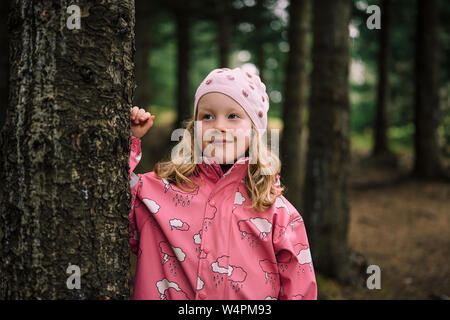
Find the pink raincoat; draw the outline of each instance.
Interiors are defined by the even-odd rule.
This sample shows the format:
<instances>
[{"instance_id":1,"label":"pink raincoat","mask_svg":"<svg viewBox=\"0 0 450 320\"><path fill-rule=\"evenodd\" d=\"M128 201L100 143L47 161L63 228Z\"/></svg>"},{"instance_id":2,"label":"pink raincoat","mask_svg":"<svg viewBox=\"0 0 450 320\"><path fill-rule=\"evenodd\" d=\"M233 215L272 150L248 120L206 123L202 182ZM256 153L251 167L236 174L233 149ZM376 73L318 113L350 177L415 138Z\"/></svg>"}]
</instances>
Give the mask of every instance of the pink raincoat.
<instances>
[{"instance_id":1,"label":"pink raincoat","mask_svg":"<svg viewBox=\"0 0 450 320\"><path fill-rule=\"evenodd\" d=\"M154 172L136 175L132 172L141 158L141 147L139 138L132 137L130 160L130 182L132 193L132 207L130 215L131 236L130 240L131 250L138 255L134 286L133 299L190 299L233 300L242 299L253 300L276 299L317 299L317 286L305 226L300 214L284 196L279 196L271 207L262 213L246 207L252 203L245 189L244 180L248 165L248 157L238 159L224 175L219 164L212 158L203 157L205 162L198 164L191 179L202 185L195 191L188 194L164 179L158 178Z\"/></svg>"}]
</instances>

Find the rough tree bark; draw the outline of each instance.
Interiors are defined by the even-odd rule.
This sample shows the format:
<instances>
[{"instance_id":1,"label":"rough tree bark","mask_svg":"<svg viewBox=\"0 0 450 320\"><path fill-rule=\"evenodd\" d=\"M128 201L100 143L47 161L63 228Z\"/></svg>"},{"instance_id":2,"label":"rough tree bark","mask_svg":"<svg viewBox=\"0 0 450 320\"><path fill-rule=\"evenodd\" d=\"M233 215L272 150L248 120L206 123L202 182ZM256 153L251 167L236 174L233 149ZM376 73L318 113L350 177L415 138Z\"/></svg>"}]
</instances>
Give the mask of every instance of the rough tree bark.
<instances>
[{"instance_id":1,"label":"rough tree bark","mask_svg":"<svg viewBox=\"0 0 450 320\"><path fill-rule=\"evenodd\" d=\"M302 114L307 102L307 89L308 77L306 67L307 60L309 56L308 50L307 37L310 26L310 0L292 1L289 7L289 23L288 34L290 49L286 68L286 72L283 113L283 123L284 123L280 148L282 157L283 169L283 182L287 188L286 196L296 207L301 208L301 194L302 179L301 170L297 169L301 167L301 147L300 143L303 126L303 118Z\"/></svg>"},{"instance_id":2,"label":"rough tree bark","mask_svg":"<svg viewBox=\"0 0 450 320\"><path fill-rule=\"evenodd\" d=\"M111 0L107 1L81 0L75 3L81 8L81 29L69 30L65 22L70 15L66 9L74 2L67 0L39 1L16 0L11 7L10 26L10 101L5 125L1 133L0 208L1 230L0 299L113 299L129 297L129 266L128 225L129 201L128 160L130 140L129 112L134 90L134 0ZM70 274L66 273L69 264L79 266L81 273L81 288L69 290L66 284Z\"/></svg>"},{"instance_id":3,"label":"rough tree bark","mask_svg":"<svg viewBox=\"0 0 450 320\"><path fill-rule=\"evenodd\" d=\"M313 21L312 26L314 39L312 54L313 70L311 76L311 94L309 120L309 130L307 164L305 183L304 208L303 215L308 228L313 260L318 271L324 275L343 281L347 281L353 278L349 264L349 250L347 242L348 225L349 221L348 188L347 180L349 168L350 153L349 146L350 125L349 120L349 39L348 28L350 16L350 1L346 0L329 1L325 0L314 0L313 5Z\"/></svg>"},{"instance_id":4,"label":"rough tree bark","mask_svg":"<svg viewBox=\"0 0 450 320\"><path fill-rule=\"evenodd\" d=\"M415 158L414 173L417 177L431 179L439 178L443 172L440 155L437 132L439 121L439 42L438 33L439 19L438 0L431 0L427 1L417 0L418 9L417 22L417 27L415 85L415 134L414 138L415 150Z\"/></svg>"},{"instance_id":5,"label":"rough tree bark","mask_svg":"<svg viewBox=\"0 0 450 320\"><path fill-rule=\"evenodd\" d=\"M149 57L151 49L151 43L150 39L151 31L151 24L150 22L152 18L153 8L153 1L149 0L136 0L136 49L136 81L137 85L135 95L135 104L142 108L147 108L150 101L150 89L149 85L150 81L149 66Z\"/></svg>"},{"instance_id":6,"label":"rough tree bark","mask_svg":"<svg viewBox=\"0 0 450 320\"><path fill-rule=\"evenodd\" d=\"M8 61L9 51L8 39L7 24L7 19L3 18L0 22L0 50L3 54L0 57L0 130L5 122L6 111L7 107L9 90L8 86L9 78L9 65ZM8 12L9 0L5 0L0 2L0 16L4 17L8 17Z\"/></svg>"}]
</instances>

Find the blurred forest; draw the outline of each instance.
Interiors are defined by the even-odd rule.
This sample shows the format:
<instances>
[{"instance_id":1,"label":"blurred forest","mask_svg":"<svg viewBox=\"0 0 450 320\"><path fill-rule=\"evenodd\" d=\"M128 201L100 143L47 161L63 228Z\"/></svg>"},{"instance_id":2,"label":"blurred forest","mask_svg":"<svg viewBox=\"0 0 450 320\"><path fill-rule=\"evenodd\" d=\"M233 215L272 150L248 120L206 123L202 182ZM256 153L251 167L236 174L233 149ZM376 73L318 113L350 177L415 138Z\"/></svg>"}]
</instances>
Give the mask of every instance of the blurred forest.
<instances>
[{"instance_id":1,"label":"blurred forest","mask_svg":"<svg viewBox=\"0 0 450 320\"><path fill-rule=\"evenodd\" d=\"M329 272L318 272L319 299L446 299L450 294L448 258L450 239L449 235L450 191L448 170L450 157L450 27L450 4L445 1L432 1L438 8L432 22L437 31L430 47L431 55L416 52L428 42L420 38L418 26L420 16L430 20L429 9L420 7L424 1L394 0L364 1L348 1L350 13L348 26L349 50L349 120L350 148L348 186L348 229L343 236L351 249L349 266L361 270L359 281L334 281L342 277ZM144 158L137 170L141 172L151 171L155 163L168 155L175 142L170 142L170 131L190 117L195 89L210 70L220 67L242 67L257 72L265 83L270 99L268 128L281 129L289 125L289 141L281 140L282 181L287 187L288 197L302 212L311 239L313 230L306 208L309 196L304 200L304 193L308 186L307 177L308 122L312 99L311 94L313 63L313 4L308 1L267 0L205 1L142 1L136 0L137 86L134 104L144 107L157 117L151 133L144 137ZM433 144L432 139L427 140L424 147L418 147L415 137L418 84L431 81L417 69L418 54L433 61L426 68L434 73L437 98L432 116L418 116L435 122L436 147L440 162L432 165L438 171L425 173L417 168L417 151L433 157L427 146ZM382 272L382 290L368 290L365 283L366 267L371 264L379 265ZM366 8L376 4L381 10L381 29L368 29L370 14ZM328 2L315 1L319 11L329 6ZM433 94L429 86L424 89L430 100Z\"/></svg>"},{"instance_id":2,"label":"blurred forest","mask_svg":"<svg viewBox=\"0 0 450 320\"><path fill-rule=\"evenodd\" d=\"M450 172L450 2L443 0L190 0L110 0L106 6L91 0L83 0L82 29L74 32L66 30L63 8L71 3L65 0L58 4L50 2L0 1L0 12L10 17L0 25L2 51L10 50L9 62L5 54L0 57L0 122L1 134L0 251L2 255L0 297L74 298L125 298L130 290L123 272L128 267L127 218L126 197L127 173L129 106L138 105L156 116L154 126L143 139L143 157L135 173L150 172L158 161L169 158L171 149L177 142L170 139L173 129L181 127L192 117L195 89L213 68L238 67L257 73L265 84L270 100L268 128L280 130L281 183L286 187L286 198L298 209L305 221L318 283L318 299L448 299L450 295ZM28 285L26 293L18 292L36 277L42 285L63 283L67 262L87 265L92 269L113 261L115 268L111 273L89 279L93 287L71 293ZM366 283L368 265L378 265L381 271L381 288L369 290ZM53 252L54 244L66 249L62 259ZM87 245L91 260L78 251ZM61 280L53 275L52 266L62 273ZM130 271L134 272L136 258L132 255ZM48 226L41 234L40 225Z\"/></svg>"},{"instance_id":3,"label":"blurred forest","mask_svg":"<svg viewBox=\"0 0 450 320\"><path fill-rule=\"evenodd\" d=\"M271 126L280 128L282 124L282 114L285 72L284 66L289 52L288 31L288 1L263 1L264 5L256 5L262 1L231 1L230 17L233 25L228 46L228 65L248 67L258 71L267 87L271 101L269 113ZM136 2L137 12L137 54L145 52L137 63L137 74L147 75L147 79L138 82L135 104L145 107L160 116L157 125L164 126L176 118L178 99L177 21L169 1L138 1ZM416 23L417 8L412 1L394 0L391 4L391 19L388 32L389 36L387 71L389 80L387 98L387 148L394 153L412 155L414 141L414 86ZM365 9L370 5L381 5L381 1L352 1L352 15L349 30L351 41L351 60L350 85L352 146L362 150L371 150L375 147L373 137L377 103L378 55L381 30L366 28L366 21L370 16ZM193 14L186 14L191 20L187 55L189 59L188 95L190 108L196 88L210 70L221 66L221 45L218 21L214 15L220 7L212 1L191 1ZM442 45L440 53L439 82L440 110L438 132L439 144L445 162L450 157L449 64L449 28L448 24L449 4L441 0L439 14L440 25L439 38ZM311 29L308 33L308 46L312 46ZM306 65L308 72L313 68L309 60ZM147 168L151 168L152 161L147 160ZM185 13L188 8L180 8ZM140 23L139 18L147 20Z\"/></svg>"}]
</instances>

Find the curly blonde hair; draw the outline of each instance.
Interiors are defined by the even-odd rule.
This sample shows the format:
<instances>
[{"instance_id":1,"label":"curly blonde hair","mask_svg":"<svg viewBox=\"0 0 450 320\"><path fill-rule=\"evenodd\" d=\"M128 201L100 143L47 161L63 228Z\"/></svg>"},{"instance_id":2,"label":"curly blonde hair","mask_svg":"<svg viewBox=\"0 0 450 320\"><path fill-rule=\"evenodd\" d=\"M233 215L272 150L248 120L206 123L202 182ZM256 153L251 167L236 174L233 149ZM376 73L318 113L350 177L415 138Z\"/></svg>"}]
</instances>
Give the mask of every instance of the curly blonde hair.
<instances>
[{"instance_id":1,"label":"curly blonde hair","mask_svg":"<svg viewBox=\"0 0 450 320\"><path fill-rule=\"evenodd\" d=\"M246 190L251 200L251 205L246 208L253 208L261 212L272 206L278 196L282 195L284 188L279 180L277 176L281 169L281 162L279 158L268 149L261 136L252 123L252 127L251 142L249 148L250 154L256 155L256 163L249 162L247 172L244 179ZM169 182L186 192L193 192L200 186L189 178L194 174L197 164L193 160L196 146L194 144L194 128L195 122L194 118L187 122L183 137L179 143L172 150L172 160L159 161L154 167L155 174L160 178L164 178ZM260 158L264 157L264 163ZM184 152L189 149L191 152ZM270 164L263 166L263 164Z\"/></svg>"}]
</instances>

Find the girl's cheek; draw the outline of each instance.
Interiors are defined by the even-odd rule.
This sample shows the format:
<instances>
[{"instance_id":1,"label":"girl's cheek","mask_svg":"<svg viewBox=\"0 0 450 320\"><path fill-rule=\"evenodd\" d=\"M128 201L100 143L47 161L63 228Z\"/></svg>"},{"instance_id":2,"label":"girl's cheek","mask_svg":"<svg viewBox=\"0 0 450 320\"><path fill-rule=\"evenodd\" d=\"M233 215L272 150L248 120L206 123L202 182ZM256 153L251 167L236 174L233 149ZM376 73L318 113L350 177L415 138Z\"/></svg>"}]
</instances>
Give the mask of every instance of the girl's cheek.
<instances>
[{"instance_id":1,"label":"girl's cheek","mask_svg":"<svg viewBox=\"0 0 450 320\"><path fill-rule=\"evenodd\" d=\"M194 138L195 138L194 144L198 146L203 150L204 148L205 143L203 137L203 133L202 131L198 131L195 136Z\"/></svg>"},{"instance_id":2,"label":"girl's cheek","mask_svg":"<svg viewBox=\"0 0 450 320\"><path fill-rule=\"evenodd\" d=\"M200 144L202 144L204 141L205 134L209 128L203 121L201 124L201 127L198 128L197 133L197 138Z\"/></svg>"}]
</instances>

